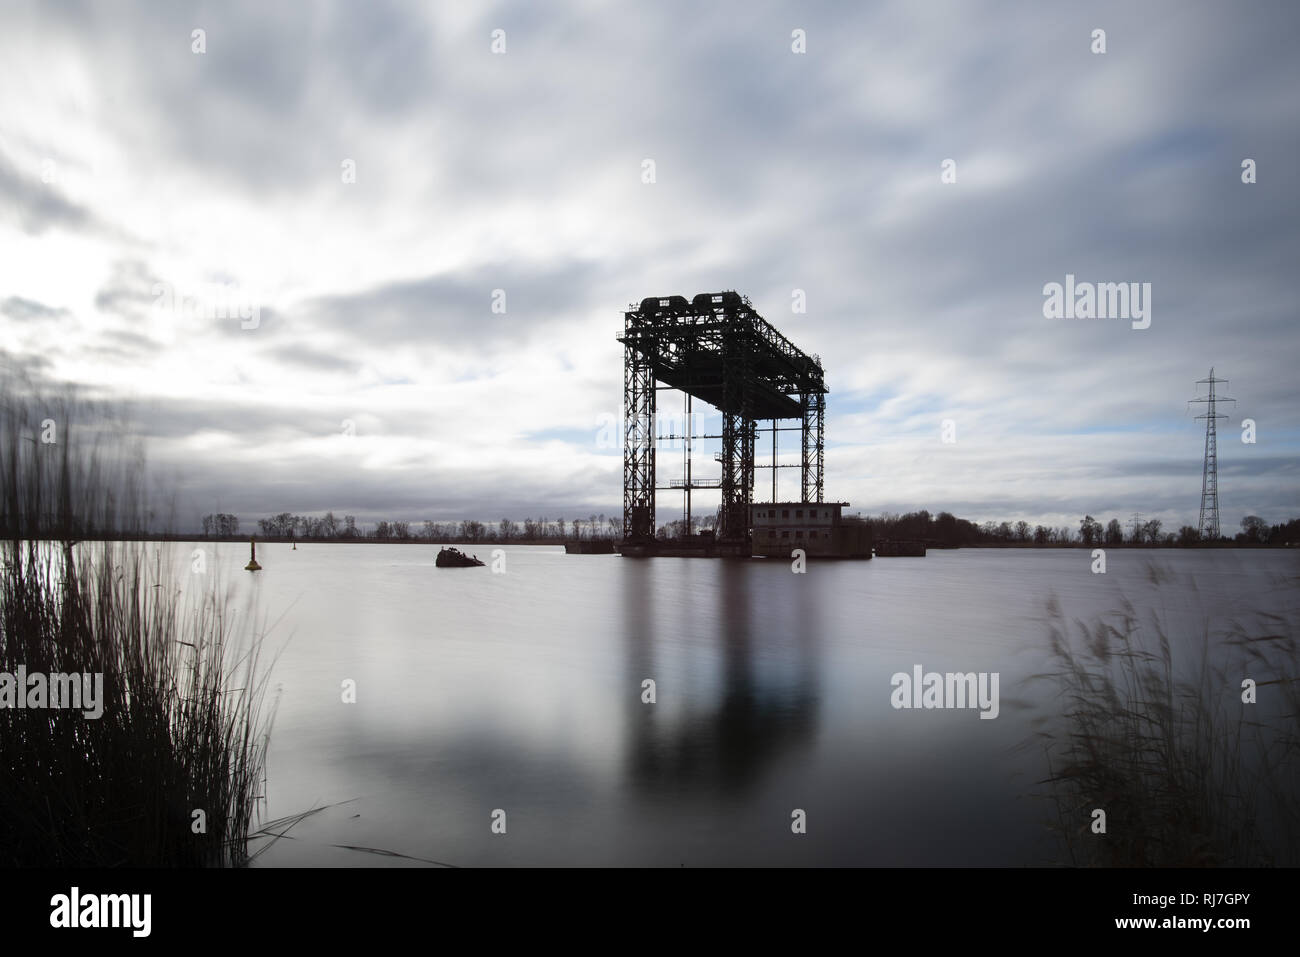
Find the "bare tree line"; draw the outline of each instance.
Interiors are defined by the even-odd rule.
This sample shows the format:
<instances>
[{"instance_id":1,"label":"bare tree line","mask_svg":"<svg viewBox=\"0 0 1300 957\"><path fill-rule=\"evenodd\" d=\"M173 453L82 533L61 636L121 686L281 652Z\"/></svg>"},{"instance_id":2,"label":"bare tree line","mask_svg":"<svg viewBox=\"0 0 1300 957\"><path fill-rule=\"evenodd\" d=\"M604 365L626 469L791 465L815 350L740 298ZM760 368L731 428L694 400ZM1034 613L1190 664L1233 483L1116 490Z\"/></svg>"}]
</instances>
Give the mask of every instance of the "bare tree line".
<instances>
[{"instance_id":1,"label":"bare tree line","mask_svg":"<svg viewBox=\"0 0 1300 957\"><path fill-rule=\"evenodd\" d=\"M1197 528L1185 525L1176 532L1165 529L1161 519L1142 520L1136 515L1126 525L1115 517L1104 523L1086 514L1077 527L1032 525L1025 520L975 523L942 511L934 516L924 510L902 515L890 513L858 519L872 525L876 540L915 540L950 546L1014 546L1067 547L1118 546L1183 547L1203 544L1268 545L1288 545L1300 542L1300 518L1272 526L1258 516L1247 516L1240 521L1242 531L1231 538L1225 535L1214 542L1204 542Z\"/></svg>"},{"instance_id":2,"label":"bare tree line","mask_svg":"<svg viewBox=\"0 0 1300 957\"><path fill-rule=\"evenodd\" d=\"M482 542L557 543L566 541L622 537L621 518L600 513L574 519L527 518L520 522L506 517L493 524L476 520L432 521L382 520L371 526L359 527L353 515L336 516L331 510L322 516L302 516L286 512L256 520L257 537L269 540L477 543ZM1135 545L1173 547L1203 544L1197 528L1184 525L1177 532L1165 530L1161 519L1139 520L1136 516L1125 525L1116 517L1104 523L1086 514L1077 527L1032 525L1025 520L975 523L942 511L935 516L923 510L906 514L884 513L877 516L848 518L871 524L877 540L919 540L947 546L1114 546ZM1286 545L1300 542L1300 519L1270 526L1263 518L1251 515L1241 519L1241 532L1232 537L1222 536L1216 544L1261 545ZM229 513L212 513L201 519L204 538L234 538L239 536L240 518ZM659 528L661 538L677 538L687 533L683 521L677 520ZM711 528L712 516L693 521L694 530Z\"/></svg>"},{"instance_id":3,"label":"bare tree line","mask_svg":"<svg viewBox=\"0 0 1300 957\"><path fill-rule=\"evenodd\" d=\"M322 516L303 516L286 512L256 520L257 536L265 540L420 542L560 542L577 539L616 538L622 533L621 517L608 517L603 513L572 519L528 518L520 522L506 517L495 523L487 523L477 520L439 521L428 520L418 523L405 520L382 520L369 527L358 526L354 515L337 516L331 510ZM224 512L205 515L202 524L204 538L231 538L239 536L240 519Z\"/></svg>"}]
</instances>

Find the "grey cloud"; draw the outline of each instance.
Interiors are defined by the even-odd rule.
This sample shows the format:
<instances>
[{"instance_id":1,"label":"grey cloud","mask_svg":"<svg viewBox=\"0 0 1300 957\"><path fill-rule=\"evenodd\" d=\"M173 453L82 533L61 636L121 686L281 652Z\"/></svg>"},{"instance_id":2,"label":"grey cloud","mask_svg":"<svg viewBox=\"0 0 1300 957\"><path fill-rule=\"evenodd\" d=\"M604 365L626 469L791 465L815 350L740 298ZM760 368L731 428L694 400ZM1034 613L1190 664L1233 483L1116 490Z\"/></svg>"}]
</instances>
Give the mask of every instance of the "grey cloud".
<instances>
[{"instance_id":1,"label":"grey cloud","mask_svg":"<svg viewBox=\"0 0 1300 957\"><path fill-rule=\"evenodd\" d=\"M19 321L67 318L69 314L67 309L51 307L39 302L11 295L0 302L0 314Z\"/></svg>"},{"instance_id":2,"label":"grey cloud","mask_svg":"<svg viewBox=\"0 0 1300 957\"><path fill-rule=\"evenodd\" d=\"M316 372L338 372L354 374L360 371L362 364L358 361L341 354L322 351L307 345L283 344L267 350L264 355L274 360L290 365Z\"/></svg>"},{"instance_id":3,"label":"grey cloud","mask_svg":"<svg viewBox=\"0 0 1300 957\"><path fill-rule=\"evenodd\" d=\"M0 370L7 385L15 381L29 380L36 381L44 379L52 363L48 356L34 353L18 353L0 349Z\"/></svg>"},{"instance_id":4,"label":"grey cloud","mask_svg":"<svg viewBox=\"0 0 1300 957\"><path fill-rule=\"evenodd\" d=\"M0 209L28 235L38 236L51 229L62 228L74 231L81 231L99 227L95 217L85 208L69 200L52 184L43 183L37 175L25 176L0 152Z\"/></svg>"},{"instance_id":5,"label":"grey cloud","mask_svg":"<svg viewBox=\"0 0 1300 957\"><path fill-rule=\"evenodd\" d=\"M110 274L96 293L94 304L100 311L136 319L148 308L154 305L158 300L157 288L162 281L152 272L146 263L135 259L122 259L113 264Z\"/></svg>"},{"instance_id":6,"label":"grey cloud","mask_svg":"<svg viewBox=\"0 0 1300 957\"><path fill-rule=\"evenodd\" d=\"M360 8L346 2L274 6L250 1L213 6L199 2L166 3L143 16L134 5L108 3L33 12L34 27L59 33L78 43L104 83L106 93L132 106L120 124L173 158L204 172L215 183L261 195L290 191L324 178L337 182L340 159L367 148L368 139L346 136L341 120L402 112L446 83L437 81L433 44L420 5L379 2ZM191 52L191 31L206 31L206 53Z\"/></svg>"},{"instance_id":7,"label":"grey cloud","mask_svg":"<svg viewBox=\"0 0 1300 957\"><path fill-rule=\"evenodd\" d=\"M162 352L166 347L161 343L147 336L132 331L111 329L103 332L99 335L98 341L85 347L88 353L130 362L138 362Z\"/></svg>"},{"instance_id":8,"label":"grey cloud","mask_svg":"<svg viewBox=\"0 0 1300 957\"><path fill-rule=\"evenodd\" d=\"M372 346L433 345L469 350L520 348L549 334L557 323L598 305L591 300L607 278L604 267L578 262L553 267L505 263L445 274L396 281L358 292L325 297L304 303L299 311L303 330L321 330ZM493 312L494 292L499 289L505 292L505 313ZM617 299L602 304L607 311L617 307Z\"/></svg>"},{"instance_id":9,"label":"grey cloud","mask_svg":"<svg viewBox=\"0 0 1300 957\"><path fill-rule=\"evenodd\" d=\"M159 167L195 176L217 195L260 198L346 214L364 210L356 242L390 242L406 228L457 237L468 222L509 243L519 209L537 255L484 263L481 249L455 272L339 281L336 293L266 309L255 336L227 323L292 383L317 372L357 376L384 353L423 348L478 356L489 366L544 350L548 356L599 342L598 367L577 367L564 386L582 401L620 402L619 308L643 296L737 287L802 348L822 354L831 382L829 475L862 507L931 507L892 477L846 466L882 453L871 445L950 409L990 422L984 437L1003 451L979 490L961 488L950 508L1028 516L1088 503L1096 480L1164 483L1137 505L1193 510L1181 485L1200 483L1194 425L1178 418L1196 380L1214 363L1271 443L1267 452L1223 471L1276 511L1295 507L1294 357L1300 350L1293 272L1300 255L1300 189L1289 170L1300 148L1300 68L1290 48L1300 15L1290 4L1260 4L1243 16L1214 3L1101 4L1084 11L1006 5L663 5L624 15L597 8L508 3L454 20L417 6L169 7L145 18L132 8L62 8L58 22L124 109L101 122L122 143L150 143ZM312 474L294 493L339 509L489 508L512 514L573 499L618 505L618 460L573 485L524 489L508 474L457 475L409 467L362 478L329 465L268 457L267 489L286 475ZM356 406L361 380L332 409L179 403L150 428L168 440L204 427L230 431L251 445L331 429ZM1152 281L1155 296L1152 328L1043 319L1041 287L1070 273L1090 281ZM1151 424L1164 437L1191 438L1187 462L1098 448L1076 432ZM996 491L1034 461L1025 434L1070 438L1049 490L1014 499ZM145 306L153 274L141 261L121 263L96 297L101 309L128 317ZM612 239L558 239L595 193ZM384 424L388 436L440 435L437 416L417 408ZM329 190L344 155L360 160L360 184L342 198ZM541 432L522 409L485 440L510 449L514 431ZM1106 26L1111 51L1093 57L1087 39L1094 25ZM31 221L78 225L76 211L54 207ZM506 28L511 52L491 57L487 31ZM1238 165L1246 155L1259 161L1259 184L1242 185ZM189 29L207 28L209 53L189 53ZM792 27L808 29L808 54L789 52ZM939 184L939 161L957 159L958 183ZM658 161L658 183L638 183L644 157ZM794 287L808 292L808 314L790 313ZM494 288L508 294L506 315L489 310Z\"/></svg>"}]
</instances>

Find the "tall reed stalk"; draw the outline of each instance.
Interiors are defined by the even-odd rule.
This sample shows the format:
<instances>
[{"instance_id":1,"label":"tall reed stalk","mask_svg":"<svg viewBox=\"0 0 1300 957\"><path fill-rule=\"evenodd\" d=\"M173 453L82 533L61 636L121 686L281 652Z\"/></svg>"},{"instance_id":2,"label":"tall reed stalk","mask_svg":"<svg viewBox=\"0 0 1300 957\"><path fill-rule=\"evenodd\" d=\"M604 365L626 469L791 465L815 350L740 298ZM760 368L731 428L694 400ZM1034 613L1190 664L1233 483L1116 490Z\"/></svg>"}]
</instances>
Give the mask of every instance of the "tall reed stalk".
<instances>
[{"instance_id":1,"label":"tall reed stalk","mask_svg":"<svg viewBox=\"0 0 1300 957\"><path fill-rule=\"evenodd\" d=\"M1158 614L1142 621L1128 601L1110 619L1067 625L1055 600L1049 603L1049 626L1055 667L1039 677L1049 681L1062 711L1041 733L1049 764L1048 789L1056 810L1062 863L1086 866L1294 866L1300 863L1300 634L1294 616L1263 614L1217 627L1207 618L1198 634L1170 633ZM1243 702L1245 679L1256 682L1256 703ZM1095 810L1105 811L1106 833L1095 831ZM1157 587L1168 579L1153 567L1148 576ZM1182 601L1195 594L1194 587L1179 594Z\"/></svg>"},{"instance_id":2,"label":"tall reed stalk","mask_svg":"<svg viewBox=\"0 0 1300 957\"><path fill-rule=\"evenodd\" d=\"M115 532L139 532L149 526L142 458L128 452L121 425L70 399L49 403L28 383L8 382L0 397L0 534L0 673L103 675L102 717L67 708L0 708L0 863L9 866L228 866L246 863L272 718L264 708L268 674L259 661L260 640L249 632L251 621L234 614L215 574L180 574L164 546L111 540Z\"/></svg>"}]
</instances>

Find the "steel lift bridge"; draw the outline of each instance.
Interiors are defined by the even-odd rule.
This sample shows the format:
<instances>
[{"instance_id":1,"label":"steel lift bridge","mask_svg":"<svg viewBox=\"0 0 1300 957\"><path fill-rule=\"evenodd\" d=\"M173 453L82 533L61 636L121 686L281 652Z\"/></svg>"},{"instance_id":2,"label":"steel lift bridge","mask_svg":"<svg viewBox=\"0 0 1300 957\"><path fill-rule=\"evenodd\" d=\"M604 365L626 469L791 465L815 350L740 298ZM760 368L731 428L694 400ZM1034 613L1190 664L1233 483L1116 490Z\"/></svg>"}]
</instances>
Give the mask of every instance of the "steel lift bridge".
<instances>
[{"instance_id":1,"label":"steel lift bridge","mask_svg":"<svg viewBox=\"0 0 1300 957\"><path fill-rule=\"evenodd\" d=\"M826 386L820 358L802 352L757 313L747 298L731 291L699 294L689 301L681 296L646 298L626 312L622 342L625 348L624 389L624 498L623 539L625 543L653 542L655 531L655 491L683 490L689 529L690 493L693 489L721 489L721 505L714 541L748 552L751 507L756 469L772 468L772 501L776 501L776 469L794 465L776 465L776 432L798 429L801 433L801 501L822 503L823 493L824 427ZM686 435L660 437L686 440L685 477L662 487L656 485L656 395L659 388L678 390L686 394ZM690 466L691 438L721 438L721 479L693 479ZM690 406L693 397L717 408L722 416L722 434L715 436L692 436ZM755 458L758 423L771 421L772 465L757 465ZM779 421L798 419L800 424L782 428Z\"/></svg>"}]
</instances>

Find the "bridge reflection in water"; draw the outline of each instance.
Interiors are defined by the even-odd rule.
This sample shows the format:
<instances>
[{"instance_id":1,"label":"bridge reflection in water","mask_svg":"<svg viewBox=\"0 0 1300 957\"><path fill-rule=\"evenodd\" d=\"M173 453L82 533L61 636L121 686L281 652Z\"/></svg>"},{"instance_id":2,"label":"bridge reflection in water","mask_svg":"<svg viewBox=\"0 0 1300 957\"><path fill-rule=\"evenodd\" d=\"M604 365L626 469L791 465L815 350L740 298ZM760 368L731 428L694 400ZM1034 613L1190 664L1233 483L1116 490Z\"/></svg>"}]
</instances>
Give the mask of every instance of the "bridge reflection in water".
<instances>
[{"instance_id":1,"label":"bridge reflection in water","mask_svg":"<svg viewBox=\"0 0 1300 957\"><path fill-rule=\"evenodd\" d=\"M656 703L648 704L629 692L625 720L624 760L629 782L647 797L681 800L713 794L743 795L759 784L766 770L788 751L808 748L816 733L819 702L817 674L819 619L811 588L780 589L792 601L782 606L757 605L764 578L752 562L652 559L622 562L626 678L630 689L640 689L645 678L655 680ZM666 605L661 589L656 605L646 584L651 562L677 561L684 575L707 574L717 588L714 613L702 615L697 604L688 618L686 605ZM764 573L790 575L788 564L774 562ZM669 648L683 652L677 662L659 660ZM714 674L694 674L695 663L706 662ZM756 614L768 616L761 629L753 626Z\"/></svg>"}]
</instances>

